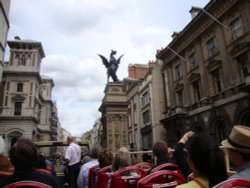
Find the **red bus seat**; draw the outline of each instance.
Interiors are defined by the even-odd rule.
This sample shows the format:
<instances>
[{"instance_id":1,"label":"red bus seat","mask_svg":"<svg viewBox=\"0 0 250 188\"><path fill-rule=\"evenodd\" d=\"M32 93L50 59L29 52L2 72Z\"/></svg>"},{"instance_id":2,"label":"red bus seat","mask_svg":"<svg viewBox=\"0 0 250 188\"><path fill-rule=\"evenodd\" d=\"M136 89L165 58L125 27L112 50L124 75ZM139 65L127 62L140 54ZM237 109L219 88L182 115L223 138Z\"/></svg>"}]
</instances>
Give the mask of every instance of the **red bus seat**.
<instances>
[{"instance_id":1,"label":"red bus seat","mask_svg":"<svg viewBox=\"0 0 250 188\"><path fill-rule=\"evenodd\" d=\"M135 188L137 187L137 183L139 180L147 175L147 172L141 168L133 166L129 166L118 170L111 175L111 188Z\"/></svg>"},{"instance_id":2,"label":"red bus seat","mask_svg":"<svg viewBox=\"0 0 250 188\"><path fill-rule=\"evenodd\" d=\"M147 162L141 162L134 165L134 166L144 169L145 171L149 171L154 165L154 164Z\"/></svg>"},{"instance_id":3,"label":"red bus seat","mask_svg":"<svg viewBox=\"0 0 250 188\"><path fill-rule=\"evenodd\" d=\"M177 186L177 185L185 183L185 177L177 172L168 170L161 170L150 174L139 180L137 188L145 188L162 187L166 187L171 188Z\"/></svg>"},{"instance_id":4,"label":"red bus seat","mask_svg":"<svg viewBox=\"0 0 250 188\"><path fill-rule=\"evenodd\" d=\"M5 177L8 176L12 175L12 173L11 172L1 171L0 172L0 179Z\"/></svg>"},{"instance_id":5,"label":"red bus seat","mask_svg":"<svg viewBox=\"0 0 250 188\"><path fill-rule=\"evenodd\" d=\"M214 186L213 188L229 188L239 186L250 187L250 181L245 179L237 178L236 179L232 179L226 180Z\"/></svg>"},{"instance_id":6,"label":"red bus seat","mask_svg":"<svg viewBox=\"0 0 250 188\"><path fill-rule=\"evenodd\" d=\"M88 180L88 188L94 188L94 175L97 167L98 169L99 167L99 165L96 165L94 166L89 169Z\"/></svg>"},{"instance_id":7,"label":"red bus seat","mask_svg":"<svg viewBox=\"0 0 250 188\"><path fill-rule=\"evenodd\" d=\"M108 183L111 177L112 165L108 165L110 166L107 166L103 168L99 169L98 174L98 176L96 186L98 188L107 188Z\"/></svg>"},{"instance_id":8,"label":"red bus seat","mask_svg":"<svg viewBox=\"0 0 250 188\"><path fill-rule=\"evenodd\" d=\"M42 188L52 188L52 187L43 183L35 181L28 180L26 181L20 181L12 183L4 187L5 188L16 188L27 187Z\"/></svg>"},{"instance_id":9,"label":"red bus seat","mask_svg":"<svg viewBox=\"0 0 250 188\"><path fill-rule=\"evenodd\" d=\"M162 164L154 168L151 173L158 172L156 171L163 170L168 170L177 172L183 175L178 165L173 163L166 163Z\"/></svg>"},{"instance_id":10,"label":"red bus seat","mask_svg":"<svg viewBox=\"0 0 250 188\"><path fill-rule=\"evenodd\" d=\"M35 171L44 173L48 174L52 174L53 173L49 170L40 168L36 168Z\"/></svg>"}]
</instances>

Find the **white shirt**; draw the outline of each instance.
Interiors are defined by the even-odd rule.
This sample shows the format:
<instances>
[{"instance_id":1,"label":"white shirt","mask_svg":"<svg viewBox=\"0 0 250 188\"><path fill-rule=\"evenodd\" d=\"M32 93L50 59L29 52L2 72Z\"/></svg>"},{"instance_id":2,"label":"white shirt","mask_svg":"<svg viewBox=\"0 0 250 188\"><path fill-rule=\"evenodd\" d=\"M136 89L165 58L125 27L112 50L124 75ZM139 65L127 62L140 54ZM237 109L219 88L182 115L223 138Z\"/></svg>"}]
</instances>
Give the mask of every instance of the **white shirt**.
<instances>
[{"instance_id":1,"label":"white shirt","mask_svg":"<svg viewBox=\"0 0 250 188\"><path fill-rule=\"evenodd\" d=\"M68 147L66 150L65 155L65 159L68 159L69 162L68 165L71 166L80 162L81 156L81 147L78 145L72 142Z\"/></svg>"},{"instance_id":2,"label":"white shirt","mask_svg":"<svg viewBox=\"0 0 250 188\"><path fill-rule=\"evenodd\" d=\"M82 166L79 174L77 180L77 184L79 188L88 188L88 181L89 169L94 166L98 165L99 163L97 159L94 159L86 163Z\"/></svg>"}]
</instances>

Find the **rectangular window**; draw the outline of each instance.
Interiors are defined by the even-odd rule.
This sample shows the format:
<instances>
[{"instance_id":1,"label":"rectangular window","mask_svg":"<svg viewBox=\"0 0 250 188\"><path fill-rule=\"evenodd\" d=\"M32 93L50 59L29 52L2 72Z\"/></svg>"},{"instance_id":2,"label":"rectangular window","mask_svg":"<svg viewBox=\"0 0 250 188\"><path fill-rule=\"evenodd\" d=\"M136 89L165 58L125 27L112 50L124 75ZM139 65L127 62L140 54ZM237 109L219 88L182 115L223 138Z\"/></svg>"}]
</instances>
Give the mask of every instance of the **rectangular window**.
<instances>
[{"instance_id":1,"label":"rectangular window","mask_svg":"<svg viewBox=\"0 0 250 188\"><path fill-rule=\"evenodd\" d=\"M22 109L22 102L15 102L14 113L14 115L21 115Z\"/></svg>"},{"instance_id":2,"label":"rectangular window","mask_svg":"<svg viewBox=\"0 0 250 188\"><path fill-rule=\"evenodd\" d=\"M196 58L196 54L194 53L189 56L189 61L191 69L191 70L196 68L198 66Z\"/></svg>"},{"instance_id":3,"label":"rectangular window","mask_svg":"<svg viewBox=\"0 0 250 188\"><path fill-rule=\"evenodd\" d=\"M244 77L246 77L250 75L250 70L249 61L247 55L248 54L242 54L244 55L239 55L241 56L237 57L237 62L240 64L242 72Z\"/></svg>"},{"instance_id":4,"label":"rectangular window","mask_svg":"<svg viewBox=\"0 0 250 188\"><path fill-rule=\"evenodd\" d=\"M182 78L181 77L181 72L180 65L178 65L175 67L176 79Z\"/></svg>"},{"instance_id":5,"label":"rectangular window","mask_svg":"<svg viewBox=\"0 0 250 188\"><path fill-rule=\"evenodd\" d=\"M5 106L8 106L8 96L6 96L5 99Z\"/></svg>"},{"instance_id":6,"label":"rectangular window","mask_svg":"<svg viewBox=\"0 0 250 188\"><path fill-rule=\"evenodd\" d=\"M143 122L145 126L147 124L150 123L149 112L149 111L150 110L148 110L144 112L143 115Z\"/></svg>"},{"instance_id":7,"label":"rectangular window","mask_svg":"<svg viewBox=\"0 0 250 188\"><path fill-rule=\"evenodd\" d=\"M18 83L17 86L17 92L22 92L23 90L23 84L22 83Z\"/></svg>"},{"instance_id":8,"label":"rectangular window","mask_svg":"<svg viewBox=\"0 0 250 188\"><path fill-rule=\"evenodd\" d=\"M148 104L149 104L149 93L147 90L142 96L142 106L144 106Z\"/></svg>"},{"instance_id":9,"label":"rectangular window","mask_svg":"<svg viewBox=\"0 0 250 188\"><path fill-rule=\"evenodd\" d=\"M238 18L236 18L230 25L231 29L234 39L236 39L242 36L243 35L243 31L240 19Z\"/></svg>"},{"instance_id":10,"label":"rectangular window","mask_svg":"<svg viewBox=\"0 0 250 188\"><path fill-rule=\"evenodd\" d=\"M197 81L193 83L193 88L194 92L195 100L197 103L201 98L201 93L199 81Z\"/></svg>"},{"instance_id":11,"label":"rectangular window","mask_svg":"<svg viewBox=\"0 0 250 188\"><path fill-rule=\"evenodd\" d=\"M216 70L212 72L213 81L216 93L218 93L222 91L222 86L221 81L220 74L219 70Z\"/></svg>"},{"instance_id":12,"label":"rectangular window","mask_svg":"<svg viewBox=\"0 0 250 188\"><path fill-rule=\"evenodd\" d=\"M23 56L19 58L19 65L21 65L25 66L26 64L26 58Z\"/></svg>"},{"instance_id":13,"label":"rectangular window","mask_svg":"<svg viewBox=\"0 0 250 188\"><path fill-rule=\"evenodd\" d=\"M9 91L10 86L10 82L7 82L6 89L6 91Z\"/></svg>"},{"instance_id":14,"label":"rectangular window","mask_svg":"<svg viewBox=\"0 0 250 188\"><path fill-rule=\"evenodd\" d=\"M215 41L214 37L212 38L207 41L207 45L210 57L215 55L217 53L216 44L215 46Z\"/></svg>"},{"instance_id":15,"label":"rectangular window","mask_svg":"<svg viewBox=\"0 0 250 188\"><path fill-rule=\"evenodd\" d=\"M33 90L33 82L31 82L30 85L30 92L34 91Z\"/></svg>"}]
</instances>

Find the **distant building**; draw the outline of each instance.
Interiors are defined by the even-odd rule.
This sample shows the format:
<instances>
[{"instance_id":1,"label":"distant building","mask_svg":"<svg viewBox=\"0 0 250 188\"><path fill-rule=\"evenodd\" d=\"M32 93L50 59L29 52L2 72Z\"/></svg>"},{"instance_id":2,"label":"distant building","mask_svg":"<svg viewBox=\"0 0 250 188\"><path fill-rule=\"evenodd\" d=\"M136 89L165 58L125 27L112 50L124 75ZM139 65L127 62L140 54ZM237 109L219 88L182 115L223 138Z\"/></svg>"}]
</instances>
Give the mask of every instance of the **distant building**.
<instances>
[{"instance_id":1,"label":"distant building","mask_svg":"<svg viewBox=\"0 0 250 188\"><path fill-rule=\"evenodd\" d=\"M54 85L53 79L46 77L40 75L41 60L45 57L42 45L40 42L29 40L21 40L19 37L14 40L8 41L8 43L10 50L10 56L9 61L4 64L1 99L0 124L0 135L4 135L6 145L9 147L17 138L22 136L34 140L32 141L53 140L57 140L58 131L56 131L59 127L57 122L55 122L56 116L55 109L56 107L53 103L51 97L52 89Z\"/></svg>"},{"instance_id":2,"label":"distant building","mask_svg":"<svg viewBox=\"0 0 250 188\"><path fill-rule=\"evenodd\" d=\"M163 69L167 102L166 111L162 120L167 131L167 139L170 144L174 144L186 131L191 130L205 131L213 135L218 142L226 138L228 134L234 125L240 124L250 126L250 120L250 51L250 4L248 0L229 0L225 1L211 1L203 8L192 7L197 11L188 25L180 32L173 39L167 47L159 51L156 56L163 61Z\"/></svg>"}]
</instances>

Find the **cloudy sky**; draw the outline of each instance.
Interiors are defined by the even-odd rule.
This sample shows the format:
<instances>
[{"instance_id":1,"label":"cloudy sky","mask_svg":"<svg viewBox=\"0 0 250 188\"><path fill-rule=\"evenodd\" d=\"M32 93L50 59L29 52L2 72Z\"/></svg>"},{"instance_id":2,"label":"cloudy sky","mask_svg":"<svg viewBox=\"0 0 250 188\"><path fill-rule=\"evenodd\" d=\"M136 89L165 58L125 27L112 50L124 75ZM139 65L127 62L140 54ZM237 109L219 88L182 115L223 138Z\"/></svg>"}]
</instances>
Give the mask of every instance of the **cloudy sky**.
<instances>
[{"instance_id":1,"label":"cloudy sky","mask_svg":"<svg viewBox=\"0 0 250 188\"><path fill-rule=\"evenodd\" d=\"M14 39L14 36L18 36L22 39L28 39L38 41L42 43L46 56L42 61L42 67L41 74L51 77L55 81L55 86L53 90L53 99L57 105L61 126L70 132L75 136L79 136L92 128L95 121L101 115L98 110L104 95L104 89L107 82L106 77L106 70L97 54L101 54L108 58L112 48L117 51L117 58L122 54L125 54L121 61L117 74L120 80L128 76L128 65L137 63L142 64L147 64L149 60L155 60L156 50L166 46L171 40L171 36L174 31L181 31L191 19L189 11L192 6L204 7L210 0L11 0L10 15L10 27L8 38L10 40ZM6 58L8 61L8 54Z\"/></svg>"}]
</instances>

